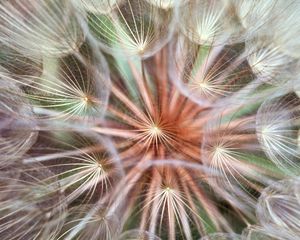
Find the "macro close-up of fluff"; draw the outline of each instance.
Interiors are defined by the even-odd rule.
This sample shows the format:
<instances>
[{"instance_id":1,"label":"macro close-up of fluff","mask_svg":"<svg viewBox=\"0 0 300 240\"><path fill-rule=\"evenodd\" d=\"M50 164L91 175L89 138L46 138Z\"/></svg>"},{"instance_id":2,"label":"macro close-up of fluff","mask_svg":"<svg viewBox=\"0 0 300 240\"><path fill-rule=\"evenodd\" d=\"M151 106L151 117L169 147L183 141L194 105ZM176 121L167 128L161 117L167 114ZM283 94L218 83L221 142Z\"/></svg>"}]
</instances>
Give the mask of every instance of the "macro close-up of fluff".
<instances>
[{"instance_id":1,"label":"macro close-up of fluff","mask_svg":"<svg viewBox=\"0 0 300 240\"><path fill-rule=\"evenodd\" d=\"M0 240L300 240L300 0L0 0Z\"/></svg>"}]
</instances>

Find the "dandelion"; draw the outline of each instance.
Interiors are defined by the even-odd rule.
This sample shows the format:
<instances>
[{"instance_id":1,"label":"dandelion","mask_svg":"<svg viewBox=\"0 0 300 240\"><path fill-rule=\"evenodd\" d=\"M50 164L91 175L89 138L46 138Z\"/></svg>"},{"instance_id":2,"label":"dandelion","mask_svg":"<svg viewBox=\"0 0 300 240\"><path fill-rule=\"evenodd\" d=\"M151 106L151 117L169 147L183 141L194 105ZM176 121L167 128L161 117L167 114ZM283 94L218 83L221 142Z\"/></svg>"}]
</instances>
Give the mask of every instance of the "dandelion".
<instances>
[{"instance_id":1,"label":"dandelion","mask_svg":"<svg viewBox=\"0 0 300 240\"><path fill-rule=\"evenodd\" d=\"M299 150L299 96L300 86L298 66L299 62L297 11L300 5L295 1L180 0L77 0L65 1L49 0L31 1L27 4L19 0L0 1L0 156L0 234L3 239L91 240L226 239L296 239L299 234L300 173Z\"/></svg>"}]
</instances>

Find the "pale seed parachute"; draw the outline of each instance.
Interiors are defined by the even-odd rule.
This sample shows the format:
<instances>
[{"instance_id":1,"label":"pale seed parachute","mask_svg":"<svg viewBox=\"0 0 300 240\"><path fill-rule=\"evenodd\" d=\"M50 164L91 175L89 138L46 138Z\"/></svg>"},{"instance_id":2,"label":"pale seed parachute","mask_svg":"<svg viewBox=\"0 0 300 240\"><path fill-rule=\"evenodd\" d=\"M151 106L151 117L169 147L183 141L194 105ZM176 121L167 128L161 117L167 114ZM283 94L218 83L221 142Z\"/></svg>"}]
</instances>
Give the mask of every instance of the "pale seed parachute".
<instances>
[{"instance_id":1,"label":"pale seed parachute","mask_svg":"<svg viewBox=\"0 0 300 240\"><path fill-rule=\"evenodd\" d=\"M103 115L105 111L110 92L110 80L109 76L105 70L101 60L99 61L89 54L91 53L83 47L80 57L76 58L76 53L60 58L44 58L43 63L43 72L41 76L30 76L30 81L26 81L26 77L21 79L15 76L11 77L9 80L20 86L24 90L21 96L29 101L38 117L44 119L65 119L76 118L88 120L92 117L97 117L99 120ZM15 92L16 96L19 93Z\"/></svg>"},{"instance_id":2,"label":"pale seed parachute","mask_svg":"<svg viewBox=\"0 0 300 240\"><path fill-rule=\"evenodd\" d=\"M242 239L249 240L280 240L285 239L290 240L294 239L295 235L288 234L287 232L280 228L269 230L262 227L260 226L252 225L247 228L243 230L242 235Z\"/></svg>"},{"instance_id":3,"label":"pale seed parachute","mask_svg":"<svg viewBox=\"0 0 300 240\"><path fill-rule=\"evenodd\" d=\"M9 77L19 78L20 81L23 82L27 81L28 84L32 83L33 79L31 79L31 77L36 78L34 77L39 77L42 75L43 71L43 62L42 57L38 57L34 58L28 57L20 53L13 48L1 43L0 44L0 60L1 72L6 73ZM16 84L20 86L22 84Z\"/></svg>"},{"instance_id":4,"label":"pale seed parachute","mask_svg":"<svg viewBox=\"0 0 300 240\"><path fill-rule=\"evenodd\" d=\"M69 210L66 222L64 226L65 231L56 238L58 240L69 240L73 239L82 240L91 239L89 240L108 239L117 239L120 233L121 228L119 219L116 214L109 214L106 207L100 207L101 205L99 203L94 205L90 204L88 205L83 205L76 207L74 207Z\"/></svg>"},{"instance_id":5,"label":"pale seed parachute","mask_svg":"<svg viewBox=\"0 0 300 240\"><path fill-rule=\"evenodd\" d=\"M278 1L277 0L273 1L255 0L251 1L245 0L226 0L228 3L233 5L237 16L241 24L245 30L245 38L250 40L253 36L253 34L262 33L266 28L267 24L271 23L276 17L280 17L271 12L276 8Z\"/></svg>"},{"instance_id":6,"label":"pale seed parachute","mask_svg":"<svg viewBox=\"0 0 300 240\"><path fill-rule=\"evenodd\" d=\"M53 239L55 235L59 232L64 221L65 208L64 195L60 190L59 186L53 179L54 174L46 167L39 163L28 164L24 165L19 162L14 165L8 170L11 174L11 176L1 175L1 183L6 182L6 188L9 187L11 188L10 194L6 194L6 189L1 186L0 213L0 230L1 238L5 240L30 239L35 239L39 238L44 239ZM3 197L3 193L7 195Z\"/></svg>"},{"instance_id":7,"label":"pale seed parachute","mask_svg":"<svg viewBox=\"0 0 300 240\"><path fill-rule=\"evenodd\" d=\"M100 138L98 135L93 138L91 136L87 137L79 133L71 132L63 132L59 131L56 133L50 134L41 134L40 139L40 145L34 146L30 155L22 161L26 164L37 161L41 162L46 166L54 173L53 180L57 182L60 186L60 190L65 192L65 202L69 204L80 199L80 203L90 203L97 200L103 200L107 205L110 200L109 196L118 183L124 173L119 161L118 156L110 139ZM48 154L36 155L41 147L48 151ZM64 142L65 138L69 139L69 143Z\"/></svg>"},{"instance_id":8,"label":"pale seed parachute","mask_svg":"<svg viewBox=\"0 0 300 240\"><path fill-rule=\"evenodd\" d=\"M281 50L279 46L274 44L270 37L264 36L259 36L259 37L249 40L245 42L245 52L247 56L247 60L253 72L261 81L276 85L280 85L285 83L291 80L297 73L296 69L297 67L296 60L293 58L287 55Z\"/></svg>"},{"instance_id":9,"label":"pale seed parachute","mask_svg":"<svg viewBox=\"0 0 300 240\"><path fill-rule=\"evenodd\" d=\"M264 189L258 201L256 211L258 219L260 223L263 227L271 232L277 229L282 229L282 232L292 236L299 236L300 232L300 205L298 200L296 196L296 180L291 178L292 179L287 179L276 182L268 187Z\"/></svg>"},{"instance_id":10,"label":"pale seed parachute","mask_svg":"<svg viewBox=\"0 0 300 240\"><path fill-rule=\"evenodd\" d=\"M44 1L34 0L25 2L21 0L14 0L10 1L1 1L0 6L0 42L26 56L29 56L33 58L38 58L45 55L52 56L61 56L69 53L77 49L83 41L83 36L69 2L65 0L52 0Z\"/></svg>"},{"instance_id":11,"label":"pale seed parachute","mask_svg":"<svg viewBox=\"0 0 300 240\"><path fill-rule=\"evenodd\" d=\"M235 42L243 41L243 29L236 20L234 15L228 6L224 1L220 0L205 1L207 0L199 0L197 1L193 0L189 1L180 8L179 13L179 19L180 17L179 25L182 32L185 35L192 41L199 44L208 45L231 44Z\"/></svg>"},{"instance_id":12,"label":"pale seed parachute","mask_svg":"<svg viewBox=\"0 0 300 240\"><path fill-rule=\"evenodd\" d=\"M274 96L264 102L258 110L256 118L256 130L258 139L261 144L263 150L272 162L273 162L281 168L285 170L287 174L294 174L298 175L299 171L299 155L298 142L299 120L299 99L292 94L288 95L282 96Z\"/></svg>"},{"instance_id":13,"label":"pale seed parachute","mask_svg":"<svg viewBox=\"0 0 300 240\"><path fill-rule=\"evenodd\" d=\"M88 22L85 24L83 18L82 20L85 25L84 27L87 32L87 36L95 40L102 49L111 54L121 54L124 56L128 56L137 55L144 58L152 55L163 47L169 40L173 31L173 16L172 11L164 10L154 6L145 0L126 0L122 1L118 1L110 7L110 11L103 13L102 10L102 6L94 4L84 11L79 10L79 14ZM86 1L82 1L77 3L86 6Z\"/></svg>"},{"instance_id":14,"label":"pale seed parachute","mask_svg":"<svg viewBox=\"0 0 300 240\"><path fill-rule=\"evenodd\" d=\"M0 145L1 165L24 155L31 147L35 142L37 138L38 133L38 129L36 120L31 107L26 100L19 96L23 94L23 92L18 86L11 82L6 74L1 73L0 80L0 99L1 97L0 106L0 117L1 121L0 128Z\"/></svg>"},{"instance_id":15,"label":"pale seed parachute","mask_svg":"<svg viewBox=\"0 0 300 240\"><path fill-rule=\"evenodd\" d=\"M255 76L252 73L251 68L248 64L242 47L238 45L230 47L222 45L218 46L208 45L201 45L191 42L185 38L181 37L176 41L176 39L172 44L172 58L176 61L171 61L170 75L175 84L182 93L200 105L206 107L217 102L221 102L220 99L228 99L243 91L244 88L248 85L253 85L253 89L257 87L258 83L252 83Z\"/></svg>"}]
</instances>

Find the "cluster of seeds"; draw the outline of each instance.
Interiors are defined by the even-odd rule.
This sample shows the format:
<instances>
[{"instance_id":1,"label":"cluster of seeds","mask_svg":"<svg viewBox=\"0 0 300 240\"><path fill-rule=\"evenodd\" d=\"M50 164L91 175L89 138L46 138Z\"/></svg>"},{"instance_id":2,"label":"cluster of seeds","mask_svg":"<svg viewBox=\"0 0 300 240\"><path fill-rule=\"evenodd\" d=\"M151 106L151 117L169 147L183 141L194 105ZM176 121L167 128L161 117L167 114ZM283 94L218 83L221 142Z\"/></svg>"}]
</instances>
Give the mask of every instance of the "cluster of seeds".
<instances>
[{"instance_id":1,"label":"cluster of seeds","mask_svg":"<svg viewBox=\"0 0 300 240\"><path fill-rule=\"evenodd\" d=\"M156 240L162 239L241 240L300 240L300 17L300 0L26 0L0 0L0 239L5 240Z\"/></svg>"}]
</instances>

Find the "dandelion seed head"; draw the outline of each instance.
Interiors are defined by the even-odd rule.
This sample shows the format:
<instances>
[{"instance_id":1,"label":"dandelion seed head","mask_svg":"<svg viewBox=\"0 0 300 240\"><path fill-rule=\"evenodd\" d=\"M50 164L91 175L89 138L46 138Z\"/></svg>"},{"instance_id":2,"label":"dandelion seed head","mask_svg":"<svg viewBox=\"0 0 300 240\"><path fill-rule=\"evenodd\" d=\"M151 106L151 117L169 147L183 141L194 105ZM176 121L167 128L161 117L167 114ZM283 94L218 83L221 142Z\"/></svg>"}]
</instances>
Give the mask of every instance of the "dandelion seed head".
<instances>
[{"instance_id":1,"label":"dandelion seed head","mask_svg":"<svg viewBox=\"0 0 300 240\"><path fill-rule=\"evenodd\" d=\"M297 12L300 6L293 1L195 0L183 1L163 0L83 0L61 1L54 0L32 1L27 5L19 0L0 2L0 119L0 168L0 235L6 240L33 239L58 240L171 239L292 239L299 234L299 122L298 69L299 53L296 35L299 31Z\"/></svg>"}]
</instances>

